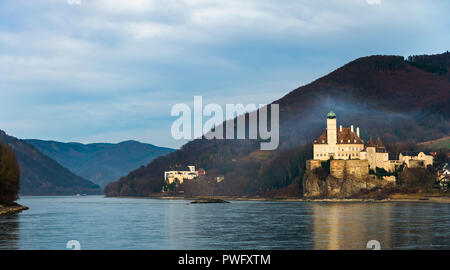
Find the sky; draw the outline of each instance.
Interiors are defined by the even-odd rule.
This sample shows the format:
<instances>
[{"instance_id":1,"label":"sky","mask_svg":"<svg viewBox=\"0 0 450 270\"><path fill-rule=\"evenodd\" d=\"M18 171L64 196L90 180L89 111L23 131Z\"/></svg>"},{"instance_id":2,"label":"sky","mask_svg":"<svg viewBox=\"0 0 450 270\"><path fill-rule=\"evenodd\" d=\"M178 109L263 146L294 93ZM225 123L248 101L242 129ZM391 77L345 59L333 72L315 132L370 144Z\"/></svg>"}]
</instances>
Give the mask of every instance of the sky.
<instances>
[{"instance_id":1,"label":"sky","mask_svg":"<svg viewBox=\"0 0 450 270\"><path fill-rule=\"evenodd\" d=\"M450 38L449 0L238 0L0 0L0 128L14 137L88 143L136 140L162 146L178 148L185 142L172 139L170 126L177 118L170 115L171 109L176 103L193 104L194 96L203 96L203 103L233 104L240 103L268 104L300 86L308 83L359 57L376 54L403 55L442 53L449 50Z\"/></svg>"}]
</instances>

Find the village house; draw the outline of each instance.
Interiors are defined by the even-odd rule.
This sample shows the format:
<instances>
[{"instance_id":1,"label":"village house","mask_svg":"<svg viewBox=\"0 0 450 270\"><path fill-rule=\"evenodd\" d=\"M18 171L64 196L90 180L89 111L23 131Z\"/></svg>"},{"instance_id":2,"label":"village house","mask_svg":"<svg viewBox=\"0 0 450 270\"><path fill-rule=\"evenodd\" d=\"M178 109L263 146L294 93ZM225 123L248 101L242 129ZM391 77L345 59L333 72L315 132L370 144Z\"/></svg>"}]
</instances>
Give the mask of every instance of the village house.
<instances>
[{"instance_id":1,"label":"village house","mask_svg":"<svg viewBox=\"0 0 450 270\"><path fill-rule=\"evenodd\" d=\"M188 180L192 180L198 178L198 177L206 174L205 170L203 168L199 168L197 171L194 166L186 166L184 167L182 166L177 168L177 170L173 170L167 171L164 172L164 181L169 184L176 182L180 183L178 184L183 184L184 181Z\"/></svg>"},{"instance_id":2,"label":"village house","mask_svg":"<svg viewBox=\"0 0 450 270\"><path fill-rule=\"evenodd\" d=\"M346 160L354 159L367 160L369 169L374 170L377 168L382 168L392 173L402 165L409 167L426 167L433 164L433 156L425 154L424 152L416 153L401 153L398 160L390 160L388 152L379 137L375 142L371 139L366 143L360 137L360 128L352 125L348 128L343 128L341 124L337 129L337 118L335 112L331 111L327 115L327 126L325 131L320 135L318 139L314 140L313 149L313 159L323 161L331 159Z\"/></svg>"},{"instance_id":3,"label":"village house","mask_svg":"<svg viewBox=\"0 0 450 270\"><path fill-rule=\"evenodd\" d=\"M433 156L431 155L427 155L426 153L422 152L401 152L399 155L399 160L404 163L409 167L426 167L430 165L433 165Z\"/></svg>"}]
</instances>

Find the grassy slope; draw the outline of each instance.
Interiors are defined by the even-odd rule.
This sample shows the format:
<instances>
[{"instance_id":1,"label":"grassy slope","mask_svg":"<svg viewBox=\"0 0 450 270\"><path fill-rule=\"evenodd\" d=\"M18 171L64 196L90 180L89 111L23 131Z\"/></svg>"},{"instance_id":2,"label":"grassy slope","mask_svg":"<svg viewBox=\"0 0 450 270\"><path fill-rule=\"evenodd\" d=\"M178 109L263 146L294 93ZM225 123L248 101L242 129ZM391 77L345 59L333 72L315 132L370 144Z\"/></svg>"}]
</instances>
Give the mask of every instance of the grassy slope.
<instances>
[{"instance_id":1,"label":"grassy slope","mask_svg":"<svg viewBox=\"0 0 450 270\"><path fill-rule=\"evenodd\" d=\"M445 149L450 150L450 136L448 136L435 140L429 141L420 143L419 145L423 147L425 149L429 151L437 151L441 149Z\"/></svg>"}]
</instances>

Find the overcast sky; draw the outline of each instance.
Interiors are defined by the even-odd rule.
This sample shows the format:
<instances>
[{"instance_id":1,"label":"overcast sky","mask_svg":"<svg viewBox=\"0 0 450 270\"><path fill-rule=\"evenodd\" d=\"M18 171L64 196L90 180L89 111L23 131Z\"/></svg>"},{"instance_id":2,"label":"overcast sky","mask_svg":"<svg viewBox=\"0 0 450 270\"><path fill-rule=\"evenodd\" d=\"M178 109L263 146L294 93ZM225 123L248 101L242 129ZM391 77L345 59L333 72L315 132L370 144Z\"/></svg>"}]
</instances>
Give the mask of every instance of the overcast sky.
<instances>
[{"instance_id":1,"label":"overcast sky","mask_svg":"<svg viewBox=\"0 0 450 270\"><path fill-rule=\"evenodd\" d=\"M163 146L178 147L183 143L170 138L170 127L175 118L170 116L171 107L178 102L193 104L193 95L202 95L205 103L268 103L358 57L376 54L388 54L403 55L440 53L450 49L450 0L309 0L267 0L163 0L0 0L0 128L15 137L84 142L116 142L132 139Z\"/></svg>"}]
</instances>

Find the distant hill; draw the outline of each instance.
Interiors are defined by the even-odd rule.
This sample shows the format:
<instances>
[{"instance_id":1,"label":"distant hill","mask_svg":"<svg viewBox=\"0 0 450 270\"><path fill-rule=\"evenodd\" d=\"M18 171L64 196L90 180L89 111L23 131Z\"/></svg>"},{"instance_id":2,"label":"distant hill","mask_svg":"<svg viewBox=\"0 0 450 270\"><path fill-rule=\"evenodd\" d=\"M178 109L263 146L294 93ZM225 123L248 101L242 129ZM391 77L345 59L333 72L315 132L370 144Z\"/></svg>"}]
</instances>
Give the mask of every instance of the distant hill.
<instances>
[{"instance_id":1,"label":"distant hill","mask_svg":"<svg viewBox=\"0 0 450 270\"><path fill-rule=\"evenodd\" d=\"M450 64L449 52L443 54L428 56L414 56L406 60L401 56L387 56L379 55L359 58L307 85L298 88L273 103L280 105L280 145L277 150L262 154L259 150L259 142L252 140L216 140L196 139L186 144L179 150L164 157L158 158L149 164L110 184L104 189L107 196L146 196L160 191L163 184L163 171L175 164L192 164L205 168L209 177L224 175L226 180L204 189L216 195L249 195L266 193L284 189L291 190L290 186L301 187L301 179L304 173L305 160L312 158L312 141L322 133L326 125L325 119L327 112L331 109L336 112L338 125L348 126L352 124L360 127L362 139L381 137L384 143L388 146L398 143L414 143L432 140L450 135L450 73L448 72Z\"/></svg>"},{"instance_id":2,"label":"distant hill","mask_svg":"<svg viewBox=\"0 0 450 270\"><path fill-rule=\"evenodd\" d=\"M101 194L102 192L99 186L73 173L54 160L45 155L27 142L8 135L3 131L0 130L0 141L9 146L15 151L17 159L19 163L20 173L20 194L25 195L73 195L78 193L91 194Z\"/></svg>"},{"instance_id":3,"label":"distant hill","mask_svg":"<svg viewBox=\"0 0 450 270\"><path fill-rule=\"evenodd\" d=\"M135 141L125 141L117 144L105 143L82 144L80 143L67 143L29 139L27 142L35 147L48 156L54 159L73 172L103 187L122 176L127 175L129 172L147 164L157 157L165 155L175 150L168 148L160 147Z\"/></svg>"}]
</instances>

